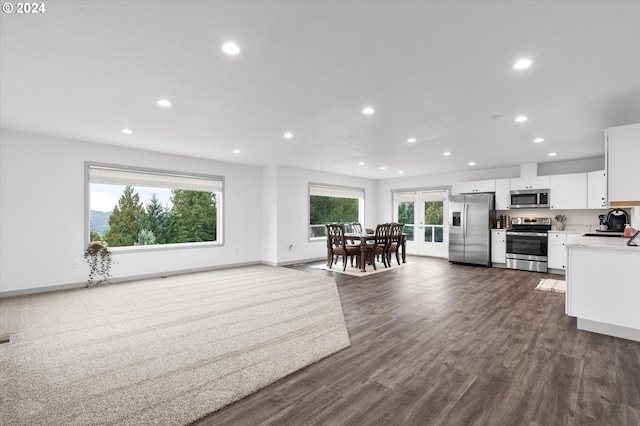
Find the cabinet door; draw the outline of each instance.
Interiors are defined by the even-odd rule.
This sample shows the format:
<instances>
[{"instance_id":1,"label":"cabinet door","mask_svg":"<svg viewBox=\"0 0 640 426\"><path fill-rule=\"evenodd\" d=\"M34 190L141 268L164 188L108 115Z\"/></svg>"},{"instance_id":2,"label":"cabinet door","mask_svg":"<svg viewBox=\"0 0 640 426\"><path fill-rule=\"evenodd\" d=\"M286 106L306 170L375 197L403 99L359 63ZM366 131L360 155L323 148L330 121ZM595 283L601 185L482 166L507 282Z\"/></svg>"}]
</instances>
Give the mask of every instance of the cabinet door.
<instances>
[{"instance_id":1,"label":"cabinet door","mask_svg":"<svg viewBox=\"0 0 640 426\"><path fill-rule=\"evenodd\" d=\"M505 210L510 209L510 179L497 179L495 182L495 210Z\"/></svg>"},{"instance_id":2,"label":"cabinet door","mask_svg":"<svg viewBox=\"0 0 640 426\"><path fill-rule=\"evenodd\" d=\"M471 193L475 192L475 188L476 188L475 182L462 182L455 184L452 189L454 193L460 194Z\"/></svg>"},{"instance_id":3,"label":"cabinet door","mask_svg":"<svg viewBox=\"0 0 640 426\"><path fill-rule=\"evenodd\" d=\"M476 181L475 184L475 188L476 192L495 192L495 180L484 180L482 181Z\"/></svg>"},{"instance_id":4,"label":"cabinet door","mask_svg":"<svg viewBox=\"0 0 640 426\"><path fill-rule=\"evenodd\" d=\"M631 125L611 128L606 131L606 161L607 201L612 206L638 205L640 201L640 167L638 167L638 158L640 158L640 123Z\"/></svg>"},{"instance_id":5,"label":"cabinet door","mask_svg":"<svg viewBox=\"0 0 640 426\"><path fill-rule=\"evenodd\" d=\"M586 173L578 173L576 174L557 175L551 176L550 183L550 195L551 201L550 208L563 210L568 209L587 209L587 177Z\"/></svg>"},{"instance_id":6,"label":"cabinet door","mask_svg":"<svg viewBox=\"0 0 640 426\"><path fill-rule=\"evenodd\" d=\"M522 190L529 189L530 184L528 179L520 178L514 178L510 179L510 190Z\"/></svg>"},{"instance_id":7,"label":"cabinet door","mask_svg":"<svg viewBox=\"0 0 640 426\"><path fill-rule=\"evenodd\" d=\"M605 170L590 172L587 175L587 184L588 194L587 209L601 209L607 207L606 194L606 179Z\"/></svg>"},{"instance_id":8,"label":"cabinet door","mask_svg":"<svg viewBox=\"0 0 640 426\"><path fill-rule=\"evenodd\" d=\"M548 267L554 269L565 269L566 265L566 249L565 245L566 241L566 234L562 233L549 232L548 237Z\"/></svg>"},{"instance_id":9,"label":"cabinet door","mask_svg":"<svg viewBox=\"0 0 640 426\"><path fill-rule=\"evenodd\" d=\"M549 189L550 183L549 176L536 176L538 177L522 178L516 178L510 179L510 189L513 190L539 189Z\"/></svg>"},{"instance_id":10,"label":"cabinet door","mask_svg":"<svg viewBox=\"0 0 640 426\"><path fill-rule=\"evenodd\" d=\"M529 184L531 188L529 189L549 189L550 187L550 177L548 176L539 176L531 178Z\"/></svg>"},{"instance_id":11,"label":"cabinet door","mask_svg":"<svg viewBox=\"0 0 640 426\"><path fill-rule=\"evenodd\" d=\"M495 180L486 180L482 181L461 182L453 186L453 192L460 194L470 193L491 192L495 192Z\"/></svg>"},{"instance_id":12,"label":"cabinet door","mask_svg":"<svg viewBox=\"0 0 640 426\"><path fill-rule=\"evenodd\" d=\"M491 259L492 263L506 263L506 248L505 231L499 231L493 230L491 234L492 239L491 244Z\"/></svg>"}]
</instances>

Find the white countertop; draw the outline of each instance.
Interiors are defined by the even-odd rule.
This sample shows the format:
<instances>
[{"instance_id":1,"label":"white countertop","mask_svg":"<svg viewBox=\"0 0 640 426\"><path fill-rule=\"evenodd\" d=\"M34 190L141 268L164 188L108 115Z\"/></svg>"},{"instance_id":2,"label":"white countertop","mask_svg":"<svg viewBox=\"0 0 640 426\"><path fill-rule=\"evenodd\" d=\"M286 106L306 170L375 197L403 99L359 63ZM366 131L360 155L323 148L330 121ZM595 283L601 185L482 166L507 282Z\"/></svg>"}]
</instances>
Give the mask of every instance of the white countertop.
<instances>
[{"instance_id":1,"label":"white countertop","mask_svg":"<svg viewBox=\"0 0 640 426\"><path fill-rule=\"evenodd\" d=\"M578 248L583 248L607 250L622 250L635 253L640 255L640 246L627 246L626 243L629 238L609 237L587 236L579 236L566 243L567 248L577 247ZM636 243L640 243L638 240Z\"/></svg>"}]
</instances>

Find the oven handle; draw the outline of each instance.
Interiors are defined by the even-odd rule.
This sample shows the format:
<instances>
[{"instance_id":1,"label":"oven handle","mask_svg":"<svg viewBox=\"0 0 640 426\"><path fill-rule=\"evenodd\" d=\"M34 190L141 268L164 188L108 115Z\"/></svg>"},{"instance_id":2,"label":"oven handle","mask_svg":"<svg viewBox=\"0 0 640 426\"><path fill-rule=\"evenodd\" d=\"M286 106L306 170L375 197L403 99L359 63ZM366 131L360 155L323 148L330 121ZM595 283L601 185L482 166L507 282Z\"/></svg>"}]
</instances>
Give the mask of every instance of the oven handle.
<instances>
[{"instance_id":1,"label":"oven handle","mask_svg":"<svg viewBox=\"0 0 640 426\"><path fill-rule=\"evenodd\" d=\"M506 234L509 235L515 235L528 236L532 236L547 237L548 235L545 231L545 233L523 232L511 231L507 231Z\"/></svg>"}]
</instances>

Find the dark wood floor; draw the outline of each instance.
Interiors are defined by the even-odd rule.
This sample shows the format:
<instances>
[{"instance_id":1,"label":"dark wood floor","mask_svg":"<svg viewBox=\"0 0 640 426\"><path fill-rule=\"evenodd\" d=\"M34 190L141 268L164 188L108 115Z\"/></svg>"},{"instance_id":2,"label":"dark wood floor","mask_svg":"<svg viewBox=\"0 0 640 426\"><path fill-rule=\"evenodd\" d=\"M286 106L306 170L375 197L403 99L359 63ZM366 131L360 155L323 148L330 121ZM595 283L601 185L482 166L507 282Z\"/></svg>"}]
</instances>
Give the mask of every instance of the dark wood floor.
<instances>
[{"instance_id":1,"label":"dark wood floor","mask_svg":"<svg viewBox=\"0 0 640 426\"><path fill-rule=\"evenodd\" d=\"M429 425L640 425L640 343L576 330L576 320L564 315L564 294L534 290L540 279L559 276L502 269L455 265L441 259L410 257L412 264L362 279L301 266L296 268L318 274L335 275L352 346L294 374L203 419L198 425Z\"/></svg>"}]
</instances>

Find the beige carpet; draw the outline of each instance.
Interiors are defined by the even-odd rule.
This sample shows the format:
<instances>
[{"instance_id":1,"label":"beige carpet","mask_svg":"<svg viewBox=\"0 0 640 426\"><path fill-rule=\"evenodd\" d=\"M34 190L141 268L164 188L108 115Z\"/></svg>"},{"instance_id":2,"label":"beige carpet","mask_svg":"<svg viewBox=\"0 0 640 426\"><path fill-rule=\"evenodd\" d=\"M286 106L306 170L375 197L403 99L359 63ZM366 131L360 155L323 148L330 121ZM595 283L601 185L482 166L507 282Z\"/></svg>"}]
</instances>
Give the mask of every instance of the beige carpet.
<instances>
[{"instance_id":1,"label":"beige carpet","mask_svg":"<svg viewBox=\"0 0 640 426\"><path fill-rule=\"evenodd\" d=\"M546 291L565 293L566 289L566 283L564 280L548 279L542 279L536 288L536 289Z\"/></svg>"},{"instance_id":2,"label":"beige carpet","mask_svg":"<svg viewBox=\"0 0 640 426\"><path fill-rule=\"evenodd\" d=\"M356 266L351 267L349 261L345 271L343 271L343 265L341 260L330 268L324 263L311 266L313 268L325 270L358 277L363 277L392 270L403 268L413 263L412 262L402 263L398 265L394 257L392 260L391 266L386 269L382 263L376 264L377 270L374 270L372 265L367 265L366 270L364 273Z\"/></svg>"},{"instance_id":3,"label":"beige carpet","mask_svg":"<svg viewBox=\"0 0 640 426\"><path fill-rule=\"evenodd\" d=\"M0 346L0 425L173 425L188 424L289 374L347 347L350 343L335 282L332 278L281 268L259 265L217 271L4 299L0 299L0 335L11 334L11 341Z\"/></svg>"}]
</instances>

